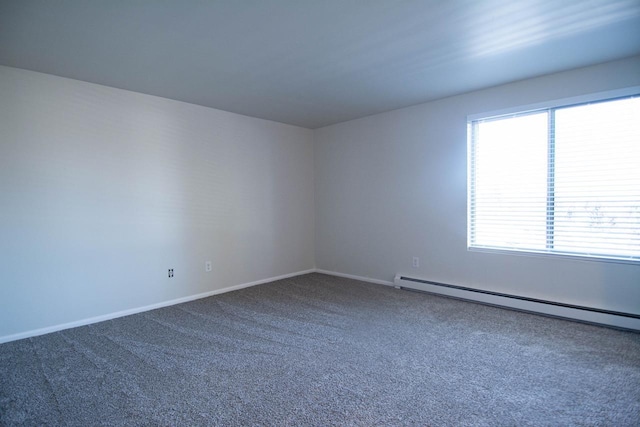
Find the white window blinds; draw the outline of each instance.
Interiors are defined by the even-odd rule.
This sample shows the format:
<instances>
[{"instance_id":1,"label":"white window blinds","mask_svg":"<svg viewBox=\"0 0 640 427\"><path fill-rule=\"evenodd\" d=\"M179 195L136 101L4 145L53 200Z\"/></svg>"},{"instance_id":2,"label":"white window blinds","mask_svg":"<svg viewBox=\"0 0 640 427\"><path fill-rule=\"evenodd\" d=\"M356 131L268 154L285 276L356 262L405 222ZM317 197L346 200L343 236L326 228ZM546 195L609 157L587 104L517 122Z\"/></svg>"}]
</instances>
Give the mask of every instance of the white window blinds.
<instances>
[{"instance_id":1,"label":"white window blinds","mask_svg":"<svg viewBox=\"0 0 640 427\"><path fill-rule=\"evenodd\" d=\"M469 166L468 241L470 248L507 250L591 257L640 262L640 97L632 96L583 104L541 109L524 113L469 120Z\"/></svg>"}]
</instances>

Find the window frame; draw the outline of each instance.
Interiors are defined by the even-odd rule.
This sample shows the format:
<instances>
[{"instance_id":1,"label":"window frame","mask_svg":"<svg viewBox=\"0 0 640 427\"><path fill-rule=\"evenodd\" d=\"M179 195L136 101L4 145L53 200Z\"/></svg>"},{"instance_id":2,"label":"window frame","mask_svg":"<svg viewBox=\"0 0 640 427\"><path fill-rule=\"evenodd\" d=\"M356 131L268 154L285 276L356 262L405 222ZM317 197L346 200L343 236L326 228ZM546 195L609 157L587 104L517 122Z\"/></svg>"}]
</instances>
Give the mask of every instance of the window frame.
<instances>
[{"instance_id":1,"label":"window frame","mask_svg":"<svg viewBox=\"0 0 640 427\"><path fill-rule=\"evenodd\" d=\"M472 234L472 193L474 173L473 154L473 123L480 120L504 119L538 112L542 110L548 110L599 103L634 96L640 96L640 86L633 86L615 90L605 91L525 105L511 107L487 112L470 114L466 116L467 133L467 251L525 256L560 258L575 260L640 265L640 260L619 258L614 258L606 255L596 254L586 254L556 253L546 250L482 247L484 246L472 246L471 238ZM550 145L555 143L551 137ZM548 217L546 227L550 226Z\"/></svg>"}]
</instances>

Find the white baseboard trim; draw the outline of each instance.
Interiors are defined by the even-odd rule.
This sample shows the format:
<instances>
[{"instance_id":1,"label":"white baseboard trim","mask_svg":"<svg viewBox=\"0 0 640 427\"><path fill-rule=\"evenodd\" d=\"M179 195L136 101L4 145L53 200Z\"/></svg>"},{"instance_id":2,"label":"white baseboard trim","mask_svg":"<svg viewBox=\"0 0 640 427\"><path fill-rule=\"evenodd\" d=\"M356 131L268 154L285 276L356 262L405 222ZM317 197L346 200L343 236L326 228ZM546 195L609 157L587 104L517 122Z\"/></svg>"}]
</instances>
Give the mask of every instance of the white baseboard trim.
<instances>
[{"instance_id":1,"label":"white baseboard trim","mask_svg":"<svg viewBox=\"0 0 640 427\"><path fill-rule=\"evenodd\" d=\"M389 286L395 286L394 282L387 281L360 276L342 273L331 271L320 269L315 269L315 272L334 276L352 279L371 283Z\"/></svg>"},{"instance_id":2,"label":"white baseboard trim","mask_svg":"<svg viewBox=\"0 0 640 427\"><path fill-rule=\"evenodd\" d=\"M315 272L316 268L287 274L251 282L245 283L211 291L144 306L79 320L62 324L52 326L0 337L0 344L50 333L100 322L126 316L191 301L250 287L279 280L311 273Z\"/></svg>"}]
</instances>

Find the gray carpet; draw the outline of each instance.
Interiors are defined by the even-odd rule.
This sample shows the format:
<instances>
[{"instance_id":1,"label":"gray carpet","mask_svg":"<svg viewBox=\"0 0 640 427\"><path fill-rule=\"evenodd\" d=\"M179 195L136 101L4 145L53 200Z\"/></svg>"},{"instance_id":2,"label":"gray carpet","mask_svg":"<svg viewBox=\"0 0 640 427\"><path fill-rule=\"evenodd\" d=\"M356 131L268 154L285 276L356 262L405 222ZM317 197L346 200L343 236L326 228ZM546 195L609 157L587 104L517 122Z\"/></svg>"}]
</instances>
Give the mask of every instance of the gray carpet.
<instances>
[{"instance_id":1,"label":"gray carpet","mask_svg":"<svg viewBox=\"0 0 640 427\"><path fill-rule=\"evenodd\" d=\"M321 426L334 425L357 426L521 426L574 425L637 426L640 421L640 334L620 331L475 304L318 274L310 274L123 318L0 345L0 425L112 426L125 425Z\"/></svg>"}]
</instances>

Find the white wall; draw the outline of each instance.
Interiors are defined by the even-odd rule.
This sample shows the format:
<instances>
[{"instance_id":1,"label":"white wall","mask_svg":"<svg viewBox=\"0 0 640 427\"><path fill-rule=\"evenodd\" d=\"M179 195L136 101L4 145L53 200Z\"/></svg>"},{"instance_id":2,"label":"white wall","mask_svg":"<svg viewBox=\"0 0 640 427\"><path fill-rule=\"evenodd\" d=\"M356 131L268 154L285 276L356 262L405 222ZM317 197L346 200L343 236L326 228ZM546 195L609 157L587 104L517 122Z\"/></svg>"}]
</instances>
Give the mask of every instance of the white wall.
<instances>
[{"instance_id":1,"label":"white wall","mask_svg":"<svg viewBox=\"0 0 640 427\"><path fill-rule=\"evenodd\" d=\"M314 268L313 132L304 129L150 96L12 68L0 67L0 338L25 332L158 303L223 288ZM204 261L213 261L213 271L205 274ZM167 278L167 268L174 268L175 278Z\"/></svg>"},{"instance_id":2,"label":"white wall","mask_svg":"<svg viewBox=\"0 0 640 427\"><path fill-rule=\"evenodd\" d=\"M538 298L640 314L640 265L572 260L534 256L501 255L466 251L466 115L601 91L640 85L640 57L629 59L515 83L377 115L315 130L316 206L316 267L320 269L392 282L395 272L430 280ZM411 268L412 256L421 257L420 269Z\"/></svg>"},{"instance_id":3,"label":"white wall","mask_svg":"<svg viewBox=\"0 0 640 427\"><path fill-rule=\"evenodd\" d=\"M312 269L315 263L319 269L389 281L398 272L437 281L640 314L640 267L636 265L469 252L466 248L466 115L640 84L640 57L498 87L378 115L312 131L151 96L0 66L0 338L142 307L245 283ZM421 257L421 268L411 269L411 256ZM205 274L204 261L213 261L213 271ZM175 268L175 278L167 279L167 268Z\"/></svg>"}]
</instances>

